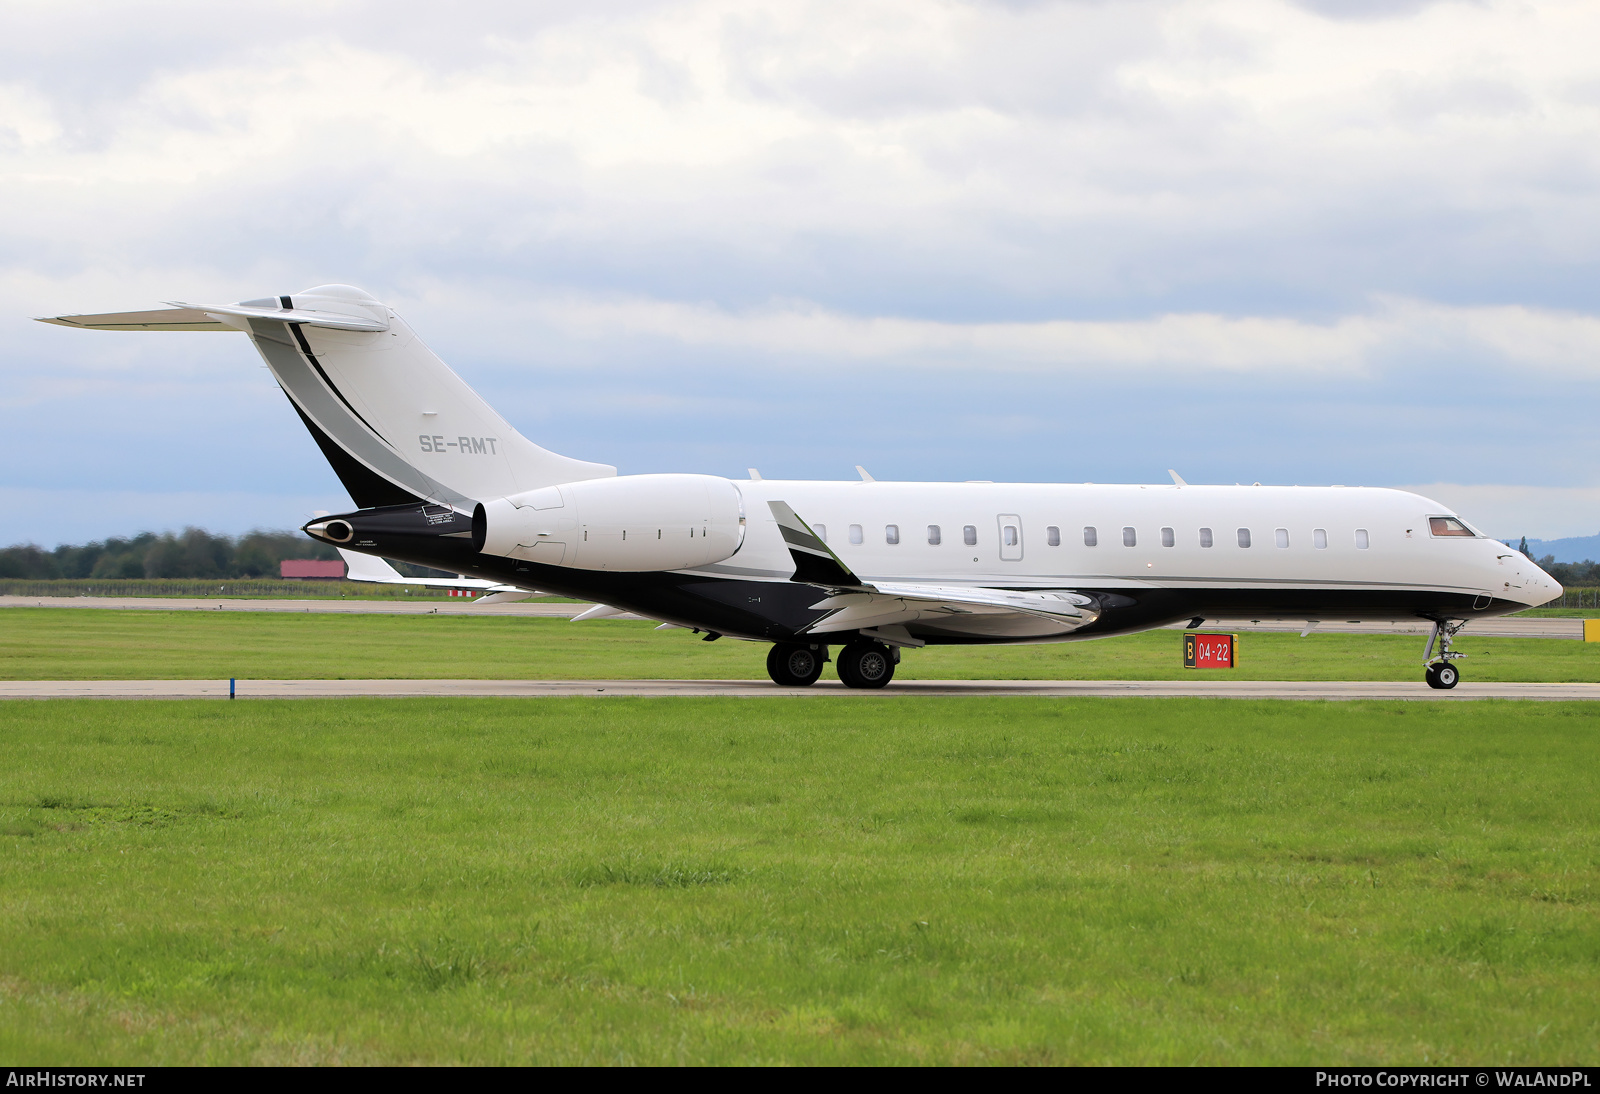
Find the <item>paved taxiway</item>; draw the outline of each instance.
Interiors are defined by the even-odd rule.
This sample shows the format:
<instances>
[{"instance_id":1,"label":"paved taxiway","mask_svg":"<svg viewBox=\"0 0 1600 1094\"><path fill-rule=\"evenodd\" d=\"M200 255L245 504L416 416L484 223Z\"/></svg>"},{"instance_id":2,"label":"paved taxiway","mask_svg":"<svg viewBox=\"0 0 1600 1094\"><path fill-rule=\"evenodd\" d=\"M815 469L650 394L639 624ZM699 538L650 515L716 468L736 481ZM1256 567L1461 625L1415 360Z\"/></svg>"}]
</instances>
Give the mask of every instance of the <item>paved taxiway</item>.
<instances>
[{"instance_id":1,"label":"paved taxiway","mask_svg":"<svg viewBox=\"0 0 1600 1094\"><path fill-rule=\"evenodd\" d=\"M1451 691L1431 690L1423 682L1302 682L1209 680L1161 681L898 681L883 691L852 690L834 681L822 681L810 688L781 688L766 682L744 680L568 681L464 680L240 680L236 685L239 698L432 697L665 697L669 696L767 698L812 696L885 697L950 696L1119 697L1180 697L1319 700L1391 699L1422 700L1520 699L1551 700L1600 700L1600 683L1463 683ZM229 681L126 680L122 681L0 681L0 699L93 698L227 698Z\"/></svg>"},{"instance_id":2,"label":"paved taxiway","mask_svg":"<svg viewBox=\"0 0 1600 1094\"><path fill-rule=\"evenodd\" d=\"M270 612L352 614L482 615L569 618L593 606L581 603L522 602L502 604L480 604L475 601L329 600L222 599L0 596L0 607L25 606L132 610ZM1582 619L1569 618L1499 618L1475 621L1463 631L1463 636L1528 637L1582 640ZM1420 620L1353 623L1334 621L1320 622L1312 633L1368 633L1428 635L1429 624ZM1300 633L1307 627L1304 620L1210 621L1207 630ZM610 618L637 619L641 617L627 614Z\"/></svg>"}]
</instances>

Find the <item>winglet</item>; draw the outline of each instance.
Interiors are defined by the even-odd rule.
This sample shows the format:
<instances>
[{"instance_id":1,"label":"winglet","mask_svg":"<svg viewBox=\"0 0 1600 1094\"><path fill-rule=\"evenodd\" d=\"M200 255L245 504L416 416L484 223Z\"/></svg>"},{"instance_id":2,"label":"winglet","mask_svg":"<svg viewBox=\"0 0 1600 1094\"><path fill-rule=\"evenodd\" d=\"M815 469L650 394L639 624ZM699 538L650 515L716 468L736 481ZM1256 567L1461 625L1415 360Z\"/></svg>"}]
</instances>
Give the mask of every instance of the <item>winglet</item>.
<instances>
[{"instance_id":1,"label":"winglet","mask_svg":"<svg viewBox=\"0 0 1600 1094\"><path fill-rule=\"evenodd\" d=\"M1188 485L1178 474L1175 470L1169 469L1169 473L1175 485L1179 487L1184 487Z\"/></svg>"},{"instance_id":2,"label":"winglet","mask_svg":"<svg viewBox=\"0 0 1600 1094\"><path fill-rule=\"evenodd\" d=\"M795 563L794 581L830 587L860 587L864 585L795 512L792 508L782 501L769 501L769 505Z\"/></svg>"}]
</instances>

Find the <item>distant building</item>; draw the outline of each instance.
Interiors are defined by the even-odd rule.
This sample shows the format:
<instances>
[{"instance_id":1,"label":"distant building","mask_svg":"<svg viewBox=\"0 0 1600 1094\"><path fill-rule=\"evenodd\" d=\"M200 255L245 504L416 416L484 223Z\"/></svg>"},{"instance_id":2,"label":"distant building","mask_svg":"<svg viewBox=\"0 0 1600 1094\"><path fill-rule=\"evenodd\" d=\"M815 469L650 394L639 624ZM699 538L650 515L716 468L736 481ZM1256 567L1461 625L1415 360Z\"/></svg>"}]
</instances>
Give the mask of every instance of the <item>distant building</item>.
<instances>
[{"instance_id":1,"label":"distant building","mask_svg":"<svg viewBox=\"0 0 1600 1094\"><path fill-rule=\"evenodd\" d=\"M341 560L325 560L293 559L280 562L280 576L285 579L313 579L334 580L343 579L346 575L345 563Z\"/></svg>"}]
</instances>

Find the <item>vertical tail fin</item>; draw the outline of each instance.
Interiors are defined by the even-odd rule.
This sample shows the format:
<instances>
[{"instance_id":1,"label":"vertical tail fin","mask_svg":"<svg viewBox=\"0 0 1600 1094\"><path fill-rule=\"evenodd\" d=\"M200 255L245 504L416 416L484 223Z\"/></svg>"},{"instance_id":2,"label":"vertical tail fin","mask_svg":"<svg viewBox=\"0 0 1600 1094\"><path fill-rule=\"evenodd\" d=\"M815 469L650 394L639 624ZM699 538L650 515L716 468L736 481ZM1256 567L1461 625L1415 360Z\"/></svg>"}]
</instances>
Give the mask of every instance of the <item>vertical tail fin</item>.
<instances>
[{"instance_id":1,"label":"vertical tail fin","mask_svg":"<svg viewBox=\"0 0 1600 1094\"><path fill-rule=\"evenodd\" d=\"M277 300L285 313L311 311L382 322L385 330L357 330L253 316L246 319L256 346L359 505L396 503L396 492L470 512L474 503L558 483L615 475L615 467L571 459L545 450L522 436L423 344L399 316L361 290L346 286L324 286Z\"/></svg>"},{"instance_id":2,"label":"vertical tail fin","mask_svg":"<svg viewBox=\"0 0 1600 1094\"><path fill-rule=\"evenodd\" d=\"M555 484L616 475L615 467L572 459L545 450L518 433L420 341L396 313L357 287L326 284L297 294L227 305L179 304L165 311L53 317L42 321L91 329L136 330L240 330L249 335L337 475L360 508L425 501L470 513L475 503Z\"/></svg>"}]
</instances>

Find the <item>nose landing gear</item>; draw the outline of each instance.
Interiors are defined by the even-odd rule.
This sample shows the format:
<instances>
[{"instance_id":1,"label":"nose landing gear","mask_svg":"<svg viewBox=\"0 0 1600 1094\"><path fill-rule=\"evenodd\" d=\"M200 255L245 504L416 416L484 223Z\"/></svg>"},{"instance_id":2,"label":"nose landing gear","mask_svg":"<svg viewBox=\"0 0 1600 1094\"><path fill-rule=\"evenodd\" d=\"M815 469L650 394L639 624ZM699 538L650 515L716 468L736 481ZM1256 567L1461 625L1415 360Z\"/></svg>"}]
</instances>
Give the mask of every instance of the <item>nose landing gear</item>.
<instances>
[{"instance_id":1,"label":"nose landing gear","mask_svg":"<svg viewBox=\"0 0 1600 1094\"><path fill-rule=\"evenodd\" d=\"M1436 619L1424 654L1425 680L1430 688L1445 690L1454 688L1460 679L1459 671L1452 662L1467 655L1450 649L1454 637L1465 624L1467 620L1446 621ZM1435 653L1436 644L1440 650L1436 658Z\"/></svg>"}]
</instances>

